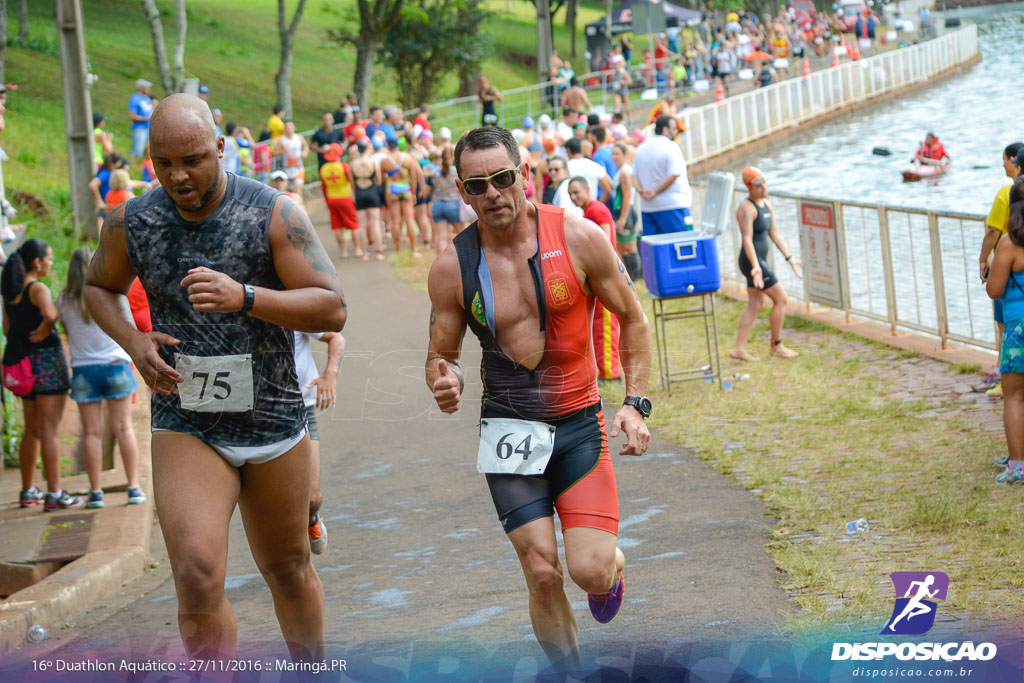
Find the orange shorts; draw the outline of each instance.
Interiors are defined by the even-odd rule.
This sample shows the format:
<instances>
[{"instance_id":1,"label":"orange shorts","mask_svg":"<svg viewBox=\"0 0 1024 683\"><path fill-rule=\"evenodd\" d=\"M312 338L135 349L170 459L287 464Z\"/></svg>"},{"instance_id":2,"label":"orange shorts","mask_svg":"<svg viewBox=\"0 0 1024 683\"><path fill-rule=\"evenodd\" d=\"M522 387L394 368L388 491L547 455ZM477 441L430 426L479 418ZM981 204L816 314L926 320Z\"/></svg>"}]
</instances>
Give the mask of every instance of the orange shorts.
<instances>
[{"instance_id":1,"label":"orange shorts","mask_svg":"<svg viewBox=\"0 0 1024 683\"><path fill-rule=\"evenodd\" d=\"M498 516L506 533L537 519L552 516L556 510L563 529L578 527L596 528L617 535L619 518L616 483L606 433L603 412L599 401L592 406L558 418L542 420L556 428L554 451L544 474L537 476L490 474L486 476ZM507 417L487 414L483 417Z\"/></svg>"}]
</instances>

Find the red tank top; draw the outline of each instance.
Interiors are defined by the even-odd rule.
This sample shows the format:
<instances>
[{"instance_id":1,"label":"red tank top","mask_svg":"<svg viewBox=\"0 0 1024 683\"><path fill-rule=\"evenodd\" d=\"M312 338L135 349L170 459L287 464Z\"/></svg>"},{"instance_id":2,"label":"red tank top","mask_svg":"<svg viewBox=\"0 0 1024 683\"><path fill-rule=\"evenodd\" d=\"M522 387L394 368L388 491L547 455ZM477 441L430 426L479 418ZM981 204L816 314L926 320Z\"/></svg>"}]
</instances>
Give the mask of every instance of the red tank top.
<instances>
[{"instance_id":1,"label":"red tank top","mask_svg":"<svg viewBox=\"0 0 1024 683\"><path fill-rule=\"evenodd\" d=\"M532 370L519 365L500 349L488 320L493 320L493 297L479 276L482 257L476 223L454 239L461 270L467 324L480 341L483 352L481 375L484 386L483 412L487 417L508 416L534 420L542 420L563 416L596 403L600 400L596 379L593 340L591 334L595 298L585 293L575 271L565 238L563 209L552 206L537 205L538 252L529 261L538 299L541 329L545 332L544 354L539 365Z\"/></svg>"}]
</instances>

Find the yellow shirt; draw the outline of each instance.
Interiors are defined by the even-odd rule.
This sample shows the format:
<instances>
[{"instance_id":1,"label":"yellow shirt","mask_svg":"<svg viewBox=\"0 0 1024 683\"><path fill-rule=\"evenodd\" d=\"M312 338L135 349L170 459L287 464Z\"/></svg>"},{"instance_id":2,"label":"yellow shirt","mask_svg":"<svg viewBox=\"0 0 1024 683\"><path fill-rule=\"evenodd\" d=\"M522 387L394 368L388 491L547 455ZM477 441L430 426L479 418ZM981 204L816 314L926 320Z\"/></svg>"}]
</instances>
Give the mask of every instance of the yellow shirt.
<instances>
[{"instance_id":1,"label":"yellow shirt","mask_svg":"<svg viewBox=\"0 0 1024 683\"><path fill-rule=\"evenodd\" d=\"M1012 185L1007 185L998 190L985 223L989 227L1000 231L1000 237L1006 233L1009 214L1009 193Z\"/></svg>"},{"instance_id":2,"label":"yellow shirt","mask_svg":"<svg viewBox=\"0 0 1024 683\"><path fill-rule=\"evenodd\" d=\"M329 199L344 198L348 198L352 197L352 189L349 181L346 164L336 161L325 163L320 169L319 175L322 182L325 196Z\"/></svg>"},{"instance_id":3,"label":"yellow shirt","mask_svg":"<svg viewBox=\"0 0 1024 683\"><path fill-rule=\"evenodd\" d=\"M284 122L278 115L273 115L268 119L267 128L270 130L272 139L277 139L283 134L285 126Z\"/></svg>"}]
</instances>

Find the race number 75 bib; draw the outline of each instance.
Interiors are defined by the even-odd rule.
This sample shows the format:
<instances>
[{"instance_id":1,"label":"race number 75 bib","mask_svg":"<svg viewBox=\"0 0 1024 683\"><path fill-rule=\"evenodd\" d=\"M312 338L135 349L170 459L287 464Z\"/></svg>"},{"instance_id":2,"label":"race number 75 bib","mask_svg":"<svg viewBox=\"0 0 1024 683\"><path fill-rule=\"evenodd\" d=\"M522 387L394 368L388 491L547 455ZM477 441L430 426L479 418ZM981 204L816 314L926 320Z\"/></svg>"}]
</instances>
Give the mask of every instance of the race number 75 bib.
<instances>
[{"instance_id":1,"label":"race number 75 bib","mask_svg":"<svg viewBox=\"0 0 1024 683\"><path fill-rule=\"evenodd\" d=\"M200 412L246 412L252 409L254 400L252 357L248 354L203 357L178 354L175 361L175 368L184 378L177 386L182 409Z\"/></svg>"},{"instance_id":2,"label":"race number 75 bib","mask_svg":"<svg viewBox=\"0 0 1024 683\"><path fill-rule=\"evenodd\" d=\"M479 473L504 474L537 475L543 474L553 452L555 436L555 427L541 422L500 418L486 418L481 420L481 435L478 453L477 468Z\"/></svg>"}]
</instances>

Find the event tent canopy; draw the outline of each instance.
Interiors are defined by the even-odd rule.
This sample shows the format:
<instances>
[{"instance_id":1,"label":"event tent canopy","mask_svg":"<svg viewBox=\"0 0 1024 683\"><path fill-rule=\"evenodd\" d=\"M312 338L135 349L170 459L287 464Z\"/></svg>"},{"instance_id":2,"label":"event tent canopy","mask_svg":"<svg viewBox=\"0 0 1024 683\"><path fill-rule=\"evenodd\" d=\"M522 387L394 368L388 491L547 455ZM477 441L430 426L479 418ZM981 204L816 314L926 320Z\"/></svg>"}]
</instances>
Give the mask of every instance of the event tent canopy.
<instances>
[{"instance_id":1,"label":"event tent canopy","mask_svg":"<svg viewBox=\"0 0 1024 683\"><path fill-rule=\"evenodd\" d=\"M612 11L612 35L629 32L637 34L645 34L643 26L633 27L633 6L640 4L646 4L647 0L625 0ZM700 12L675 5L669 2L663 2L665 13L666 25L670 27L675 26L693 26L700 22L701 18ZM586 26L586 35L595 35L603 32L606 18L602 18Z\"/></svg>"}]
</instances>

